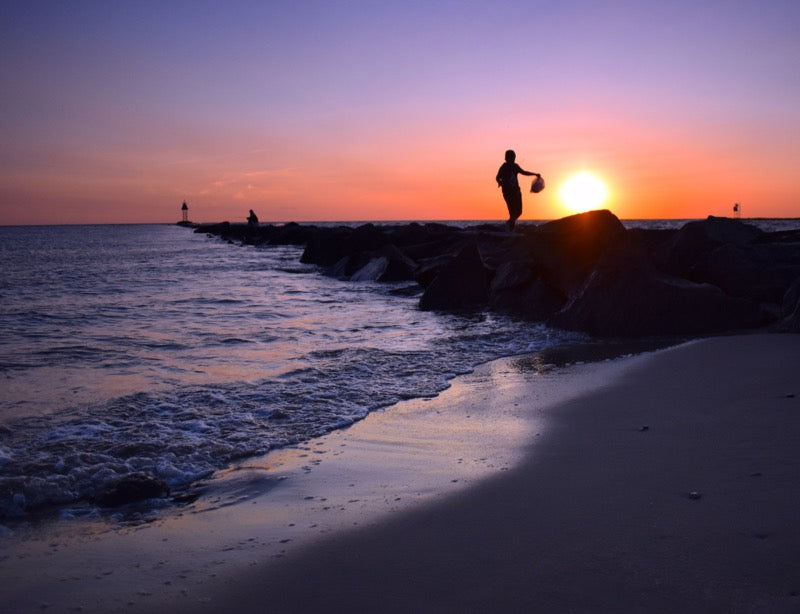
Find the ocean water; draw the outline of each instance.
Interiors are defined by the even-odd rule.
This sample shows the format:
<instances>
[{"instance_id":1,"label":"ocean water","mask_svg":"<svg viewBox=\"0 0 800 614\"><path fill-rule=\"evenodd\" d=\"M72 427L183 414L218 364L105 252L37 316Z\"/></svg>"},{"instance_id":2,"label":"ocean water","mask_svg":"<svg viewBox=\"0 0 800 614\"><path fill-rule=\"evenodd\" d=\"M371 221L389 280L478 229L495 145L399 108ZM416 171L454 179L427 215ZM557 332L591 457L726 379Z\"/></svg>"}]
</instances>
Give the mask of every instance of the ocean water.
<instances>
[{"instance_id":1,"label":"ocean water","mask_svg":"<svg viewBox=\"0 0 800 614\"><path fill-rule=\"evenodd\" d=\"M129 474L144 474L166 481L175 495L241 459L304 441L353 423L375 410L408 398L433 396L445 389L452 378L494 358L534 352L581 336L492 314L465 316L418 311L418 297L392 292L410 284L352 283L325 277L316 266L300 264L302 248L238 246L172 225L0 227L0 524L45 515L76 517L97 515L94 498L109 484ZM651 220L627 226L678 227L684 220ZM788 227L781 221L760 222L768 231Z\"/></svg>"},{"instance_id":2,"label":"ocean water","mask_svg":"<svg viewBox=\"0 0 800 614\"><path fill-rule=\"evenodd\" d=\"M371 411L410 397L433 396L447 387L450 379L492 358L534 351L564 341L566 334L492 315L469 317L422 312L416 308L418 297L390 293L409 284L347 283L321 275L317 267L300 264L301 247L244 248L172 225L116 226L7 227L0 230L0 519L22 518L41 511L75 517L94 513L93 499L108 484L128 474L145 474L167 481L174 494L239 459L312 438L362 419Z\"/></svg>"}]
</instances>

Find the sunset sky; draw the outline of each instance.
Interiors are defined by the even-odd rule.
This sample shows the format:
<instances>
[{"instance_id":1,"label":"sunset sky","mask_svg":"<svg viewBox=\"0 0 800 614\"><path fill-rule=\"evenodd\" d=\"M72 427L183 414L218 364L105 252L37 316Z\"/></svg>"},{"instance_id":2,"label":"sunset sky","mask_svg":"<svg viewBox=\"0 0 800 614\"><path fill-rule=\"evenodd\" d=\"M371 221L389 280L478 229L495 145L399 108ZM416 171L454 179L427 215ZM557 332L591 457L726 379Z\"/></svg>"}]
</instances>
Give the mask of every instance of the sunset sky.
<instances>
[{"instance_id":1,"label":"sunset sky","mask_svg":"<svg viewBox=\"0 0 800 614\"><path fill-rule=\"evenodd\" d=\"M530 194L523 182L524 219L553 219L573 212L560 199L560 188L569 177L584 170L602 180L609 193L604 205L621 218L690 218L730 214L734 202L741 202L743 217L800 217L800 4L797 0L717 1L517 1L359 0L62 2L3 2L0 22L0 224L176 222L185 198L193 221L243 221L252 207L263 221L503 219L507 212L494 178L506 149L514 148L521 167L542 173L548 185L541 194Z\"/></svg>"}]
</instances>

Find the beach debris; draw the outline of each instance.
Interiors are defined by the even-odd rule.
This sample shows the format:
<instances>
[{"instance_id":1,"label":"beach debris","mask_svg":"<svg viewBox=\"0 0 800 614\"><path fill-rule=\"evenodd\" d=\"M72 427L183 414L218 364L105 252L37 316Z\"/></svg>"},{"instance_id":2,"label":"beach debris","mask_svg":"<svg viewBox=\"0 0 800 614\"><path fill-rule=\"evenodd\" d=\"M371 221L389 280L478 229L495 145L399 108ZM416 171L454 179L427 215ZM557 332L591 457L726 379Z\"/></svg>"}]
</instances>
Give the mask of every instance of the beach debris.
<instances>
[{"instance_id":1,"label":"beach debris","mask_svg":"<svg viewBox=\"0 0 800 614\"><path fill-rule=\"evenodd\" d=\"M637 429L640 432L645 432L649 430L651 428L647 425L643 425Z\"/></svg>"},{"instance_id":2,"label":"beach debris","mask_svg":"<svg viewBox=\"0 0 800 614\"><path fill-rule=\"evenodd\" d=\"M698 491L691 491L687 493L687 497L692 500L698 500L702 498L702 493Z\"/></svg>"}]
</instances>

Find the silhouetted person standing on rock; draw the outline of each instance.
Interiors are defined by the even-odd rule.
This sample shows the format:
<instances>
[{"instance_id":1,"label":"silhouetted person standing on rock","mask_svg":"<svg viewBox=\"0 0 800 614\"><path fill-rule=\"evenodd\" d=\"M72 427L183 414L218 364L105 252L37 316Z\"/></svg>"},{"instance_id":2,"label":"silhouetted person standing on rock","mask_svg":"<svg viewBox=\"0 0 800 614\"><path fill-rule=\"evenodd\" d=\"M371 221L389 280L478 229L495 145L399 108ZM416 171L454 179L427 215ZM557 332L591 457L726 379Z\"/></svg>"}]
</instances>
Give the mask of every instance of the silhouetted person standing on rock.
<instances>
[{"instance_id":1,"label":"silhouetted person standing on rock","mask_svg":"<svg viewBox=\"0 0 800 614\"><path fill-rule=\"evenodd\" d=\"M509 213L508 227L509 231L513 231L515 226L516 221L520 216L522 212L522 197L517 175L520 174L528 176L540 176L540 174L523 170L515 161L516 155L512 149L505 152L505 161L499 169L496 178L499 187L501 187L504 199L507 205Z\"/></svg>"},{"instance_id":2,"label":"silhouetted person standing on rock","mask_svg":"<svg viewBox=\"0 0 800 614\"><path fill-rule=\"evenodd\" d=\"M258 218L252 209L249 210L249 215L247 219L248 226L253 228L258 226L259 221Z\"/></svg>"}]
</instances>

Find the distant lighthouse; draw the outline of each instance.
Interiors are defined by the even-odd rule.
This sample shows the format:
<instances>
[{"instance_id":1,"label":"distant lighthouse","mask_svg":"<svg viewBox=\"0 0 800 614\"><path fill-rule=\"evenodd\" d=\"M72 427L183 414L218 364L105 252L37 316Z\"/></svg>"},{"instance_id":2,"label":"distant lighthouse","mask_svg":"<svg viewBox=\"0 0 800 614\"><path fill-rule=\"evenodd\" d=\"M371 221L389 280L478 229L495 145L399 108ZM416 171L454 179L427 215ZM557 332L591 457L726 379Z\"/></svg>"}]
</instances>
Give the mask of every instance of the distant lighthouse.
<instances>
[{"instance_id":1,"label":"distant lighthouse","mask_svg":"<svg viewBox=\"0 0 800 614\"><path fill-rule=\"evenodd\" d=\"M182 214L182 220L181 218L182 223L188 223L188 206L185 200L184 200L182 204L181 210Z\"/></svg>"}]
</instances>

